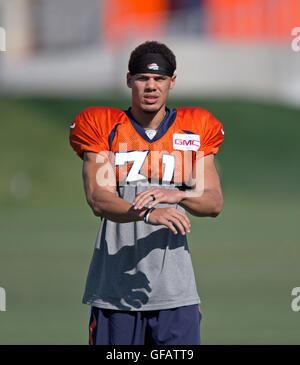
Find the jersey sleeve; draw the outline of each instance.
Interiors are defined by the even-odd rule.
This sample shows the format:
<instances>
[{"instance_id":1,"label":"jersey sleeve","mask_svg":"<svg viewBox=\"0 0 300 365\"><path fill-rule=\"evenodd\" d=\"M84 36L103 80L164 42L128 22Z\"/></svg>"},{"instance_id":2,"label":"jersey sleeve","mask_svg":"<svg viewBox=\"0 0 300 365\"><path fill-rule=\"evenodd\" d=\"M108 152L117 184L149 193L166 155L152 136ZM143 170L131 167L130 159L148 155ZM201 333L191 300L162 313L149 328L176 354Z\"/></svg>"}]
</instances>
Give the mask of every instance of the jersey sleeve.
<instances>
[{"instance_id":1,"label":"jersey sleeve","mask_svg":"<svg viewBox=\"0 0 300 365\"><path fill-rule=\"evenodd\" d=\"M223 126L209 111L204 126L200 142L200 147L197 154L204 156L211 154L216 154L219 150L224 139L224 133ZM198 153L201 151L203 153Z\"/></svg>"},{"instance_id":2,"label":"jersey sleeve","mask_svg":"<svg viewBox=\"0 0 300 365\"><path fill-rule=\"evenodd\" d=\"M87 108L77 115L70 127L70 131L69 140L72 147L77 154L82 160L84 151L86 151L98 153L104 151L108 151L109 149L107 137L101 130L99 121L98 122L93 108Z\"/></svg>"}]
</instances>

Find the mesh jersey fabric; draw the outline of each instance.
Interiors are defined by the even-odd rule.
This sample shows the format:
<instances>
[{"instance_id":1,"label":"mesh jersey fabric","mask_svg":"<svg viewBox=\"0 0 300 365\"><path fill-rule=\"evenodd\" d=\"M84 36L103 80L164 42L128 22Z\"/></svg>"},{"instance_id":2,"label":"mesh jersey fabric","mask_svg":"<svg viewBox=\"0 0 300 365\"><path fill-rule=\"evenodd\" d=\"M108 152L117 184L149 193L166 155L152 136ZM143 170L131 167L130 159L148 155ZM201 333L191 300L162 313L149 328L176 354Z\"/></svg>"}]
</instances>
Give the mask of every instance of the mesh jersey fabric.
<instances>
[{"instance_id":1,"label":"mesh jersey fabric","mask_svg":"<svg viewBox=\"0 0 300 365\"><path fill-rule=\"evenodd\" d=\"M189 181L195 161L201 157L211 153L217 154L224 138L223 126L211 113L201 108L185 108L167 109L166 116L159 126L153 139L149 139L143 128L133 119L130 110L124 111L115 108L91 107L81 112L75 119L70 130L70 144L81 159L85 151L107 154L115 168L117 186L116 195L132 203L137 193L154 186L167 189L189 188ZM142 221L125 223L117 223L104 218L100 225L87 278L83 302L96 307L119 310L159 310L200 303L196 285L194 272L186 236L179 233L175 236L166 226L153 226ZM170 206L166 204L157 204L157 208ZM185 211L181 206L176 205L177 210Z\"/></svg>"}]
</instances>

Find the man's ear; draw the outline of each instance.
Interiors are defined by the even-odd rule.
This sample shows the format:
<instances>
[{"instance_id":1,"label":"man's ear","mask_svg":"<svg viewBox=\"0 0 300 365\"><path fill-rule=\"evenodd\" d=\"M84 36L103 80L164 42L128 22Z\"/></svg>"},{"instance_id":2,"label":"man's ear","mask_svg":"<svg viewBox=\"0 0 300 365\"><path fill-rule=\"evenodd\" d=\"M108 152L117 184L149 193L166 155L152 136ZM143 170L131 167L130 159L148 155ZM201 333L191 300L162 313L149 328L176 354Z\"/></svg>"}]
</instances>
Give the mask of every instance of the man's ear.
<instances>
[{"instance_id":1,"label":"man's ear","mask_svg":"<svg viewBox=\"0 0 300 365\"><path fill-rule=\"evenodd\" d=\"M171 78L170 89L173 89L174 88L177 75L175 73Z\"/></svg>"},{"instance_id":2,"label":"man's ear","mask_svg":"<svg viewBox=\"0 0 300 365\"><path fill-rule=\"evenodd\" d=\"M128 88L132 88L131 84L132 80L132 77L130 73L128 71L127 76L127 84Z\"/></svg>"}]
</instances>

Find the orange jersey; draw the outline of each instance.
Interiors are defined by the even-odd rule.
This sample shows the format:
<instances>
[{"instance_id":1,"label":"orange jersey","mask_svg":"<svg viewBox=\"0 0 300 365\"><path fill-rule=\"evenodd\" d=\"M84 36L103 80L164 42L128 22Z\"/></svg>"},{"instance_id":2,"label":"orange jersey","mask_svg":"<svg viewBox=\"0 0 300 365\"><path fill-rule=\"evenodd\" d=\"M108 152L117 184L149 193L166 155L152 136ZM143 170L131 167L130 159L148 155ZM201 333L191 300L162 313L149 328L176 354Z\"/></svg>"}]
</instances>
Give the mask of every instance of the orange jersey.
<instances>
[{"instance_id":1,"label":"orange jersey","mask_svg":"<svg viewBox=\"0 0 300 365\"><path fill-rule=\"evenodd\" d=\"M113 166L115 167L117 183L123 182L132 183L152 179L160 182L180 184L187 183L196 160L205 155L217 153L224 139L223 126L211 113L204 109L195 107L168 109L164 119L154 133L154 138L150 139L143 128L133 119L130 110L126 111L108 107L91 107L82 111L75 119L70 129L70 144L81 159L85 151L99 153L104 151L108 152Z\"/></svg>"}]
</instances>

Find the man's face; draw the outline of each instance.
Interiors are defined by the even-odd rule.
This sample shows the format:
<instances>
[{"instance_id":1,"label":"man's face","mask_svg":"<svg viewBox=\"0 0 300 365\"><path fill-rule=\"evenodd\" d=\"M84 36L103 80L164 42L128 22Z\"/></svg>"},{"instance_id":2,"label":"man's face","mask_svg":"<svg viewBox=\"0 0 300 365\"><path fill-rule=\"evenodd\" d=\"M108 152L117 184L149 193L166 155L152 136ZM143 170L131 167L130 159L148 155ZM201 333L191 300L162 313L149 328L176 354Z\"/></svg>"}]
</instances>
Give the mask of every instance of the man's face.
<instances>
[{"instance_id":1,"label":"man's face","mask_svg":"<svg viewBox=\"0 0 300 365\"><path fill-rule=\"evenodd\" d=\"M176 74L171 77L162 75L146 73L144 74L137 74L133 76L128 73L127 76L127 83L128 87L132 89L132 105L142 110L147 113L151 113L156 112L161 109L161 107L165 105L168 97L169 90L173 88L175 84Z\"/></svg>"}]
</instances>

